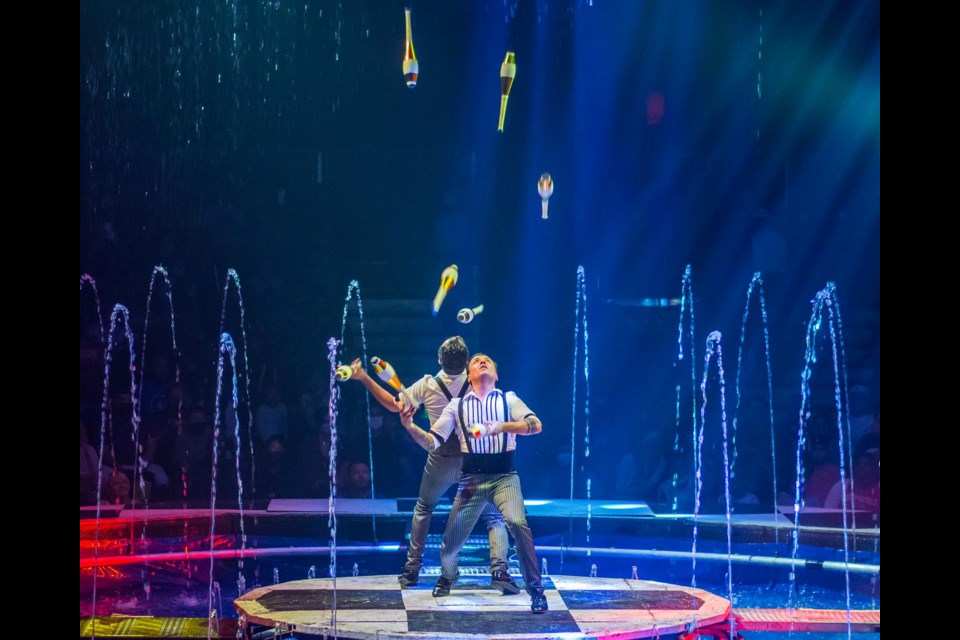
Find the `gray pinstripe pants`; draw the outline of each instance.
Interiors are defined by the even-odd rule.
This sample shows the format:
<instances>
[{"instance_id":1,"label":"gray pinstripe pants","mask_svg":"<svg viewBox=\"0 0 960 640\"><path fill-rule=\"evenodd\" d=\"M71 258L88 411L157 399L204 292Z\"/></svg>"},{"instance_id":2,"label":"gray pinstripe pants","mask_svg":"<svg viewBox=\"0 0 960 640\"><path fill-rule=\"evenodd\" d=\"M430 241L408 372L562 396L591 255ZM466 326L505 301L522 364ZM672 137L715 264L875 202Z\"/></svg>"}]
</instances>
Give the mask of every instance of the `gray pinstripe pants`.
<instances>
[{"instance_id":1,"label":"gray pinstripe pants","mask_svg":"<svg viewBox=\"0 0 960 640\"><path fill-rule=\"evenodd\" d=\"M541 577L531 531L527 523L519 476L515 471L510 473L463 475L448 520L441 549L441 559L442 575L452 582L457 575L457 569L460 552L486 505L492 502L503 516L515 542L522 575L528 591L542 589Z\"/></svg>"},{"instance_id":2,"label":"gray pinstripe pants","mask_svg":"<svg viewBox=\"0 0 960 640\"><path fill-rule=\"evenodd\" d=\"M461 476L462 456L442 456L430 453L427 458L421 481L418 500L415 506L408 546L407 560L404 567L405 571L420 572L425 544L433 511L442 496L450 487L459 482ZM509 552L509 542L503 516L494 505L488 502L482 512L488 532L490 549L491 573L496 569L508 571L507 556ZM464 543L471 532L473 524L464 536ZM471 521L475 524L480 514Z\"/></svg>"}]
</instances>

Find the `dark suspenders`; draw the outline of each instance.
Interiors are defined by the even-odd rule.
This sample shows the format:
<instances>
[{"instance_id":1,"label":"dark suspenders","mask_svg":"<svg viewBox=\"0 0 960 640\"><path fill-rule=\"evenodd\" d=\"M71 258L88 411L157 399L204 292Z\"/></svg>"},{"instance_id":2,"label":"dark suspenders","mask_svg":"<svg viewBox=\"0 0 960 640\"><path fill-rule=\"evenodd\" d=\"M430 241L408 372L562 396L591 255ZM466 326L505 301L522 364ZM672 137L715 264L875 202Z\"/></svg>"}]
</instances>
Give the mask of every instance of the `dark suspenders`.
<instances>
[{"instance_id":1,"label":"dark suspenders","mask_svg":"<svg viewBox=\"0 0 960 640\"><path fill-rule=\"evenodd\" d=\"M448 389L439 376L435 376L434 379L440 389L447 399L449 401L453 399L452 395ZM470 384L465 380L459 392L458 397L462 399L464 396Z\"/></svg>"},{"instance_id":2,"label":"dark suspenders","mask_svg":"<svg viewBox=\"0 0 960 640\"><path fill-rule=\"evenodd\" d=\"M465 443L467 443L467 451L472 453L471 440L471 435L466 428L464 416L463 400L462 399L458 406L458 417L460 426Z\"/></svg>"},{"instance_id":3,"label":"dark suspenders","mask_svg":"<svg viewBox=\"0 0 960 640\"><path fill-rule=\"evenodd\" d=\"M449 402L453 397L449 390L439 376L435 376L434 379L440 389ZM468 381L464 380L457 398L461 399L461 405L460 409L462 413L462 400L469 386L470 386ZM462 414L461 415L461 426L463 422ZM467 435L465 431L464 433L465 437Z\"/></svg>"},{"instance_id":4,"label":"dark suspenders","mask_svg":"<svg viewBox=\"0 0 960 640\"><path fill-rule=\"evenodd\" d=\"M470 443L472 442L471 434L467 430L464 416L463 399L463 390L461 390L461 401L458 407L458 416L461 430L463 434L464 440L468 445L467 447L469 452L473 453ZM503 421L509 421L510 415L506 395L506 393L501 391L501 397L503 405ZM506 439L501 439L504 450L506 450ZM464 390L467 386L465 382ZM501 436L506 434L497 434Z\"/></svg>"}]
</instances>

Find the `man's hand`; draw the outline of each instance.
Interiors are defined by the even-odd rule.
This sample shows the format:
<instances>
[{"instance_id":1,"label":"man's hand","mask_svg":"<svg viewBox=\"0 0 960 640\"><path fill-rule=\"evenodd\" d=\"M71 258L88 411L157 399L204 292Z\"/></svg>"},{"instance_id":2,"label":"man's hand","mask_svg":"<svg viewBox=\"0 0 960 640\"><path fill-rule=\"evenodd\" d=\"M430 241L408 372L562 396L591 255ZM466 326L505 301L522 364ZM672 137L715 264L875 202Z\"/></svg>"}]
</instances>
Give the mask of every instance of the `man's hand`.
<instances>
[{"instance_id":1,"label":"man's hand","mask_svg":"<svg viewBox=\"0 0 960 640\"><path fill-rule=\"evenodd\" d=\"M495 435L503 431L503 422L497 421L487 421L481 424L477 423L470 426L474 437L479 438L491 435Z\"/></svg>"},{"instance_id":2,"label":"man's hand","mask_svg":"<svg viewBox=\"0 0 960 640\"><path fill-rule=\"evenodd\" d=\"M369 377L362 365L362 362L360 358L356 358L350 365L353 371L352 379L362 382L363 379Z\"/></svg>"},{"instance_id":3,"label":"man's hand","mask_svg":"<svg viewBox=\"0 0 960 640\"><path fill-rule=\"evenodd\" d=\"M437 439L430 433L417 426L413 421L413 417L418 407L405 405L402 403L398 403L400 410L400 417L401 423L413 439L420 447L429 452L433 451L438 447L442 441Z\"/></svg>"},{"instance_id":4,"label":"man's hand","mask_svg":"<svg viewBox=\"0 0 960 640\"><path fill-rule=\"evenodd\" d=\"M405 427L411 426L413 422L413 417L416 412L417 407L398 402L397 405L399 409L401 424Z\"/></svg>"}]
</instances>

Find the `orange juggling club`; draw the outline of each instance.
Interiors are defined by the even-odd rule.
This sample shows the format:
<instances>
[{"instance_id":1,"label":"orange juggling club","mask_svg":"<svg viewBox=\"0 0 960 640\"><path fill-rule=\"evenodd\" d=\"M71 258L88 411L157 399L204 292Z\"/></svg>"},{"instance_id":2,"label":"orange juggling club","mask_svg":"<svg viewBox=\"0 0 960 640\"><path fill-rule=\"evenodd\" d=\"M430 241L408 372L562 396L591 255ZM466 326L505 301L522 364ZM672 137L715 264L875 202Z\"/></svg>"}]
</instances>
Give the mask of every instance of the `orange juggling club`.
<instances>
[{"instance_id":1,"label":"orange juggling club","mask_svg":"<svg viewBox=\"0 0 960 640\"><path fill-rule=\"evenodd\" d=\"M458 268L456 264L453 264L444 269L441 275L441 280L440 285L433 301L432 310L433 315L437 316L441 305L450 289L457 283L458 277Z\"/></svg>"},{"instance_id":2,"label":"orange juggling club","mask_svg":"<svg viewBox=\"0 0 960 640\"><path fill-rule=\"evenodd\" d=\"M415 407L416 405L409 396L406 389L399 379L392 366L387 362L377 357L372 357L370 362L379 378L403 395L405 402Z\"/></svg>"},{"instance_id":3,"label":"orange juggling club","mask_svg":"<svg viewBox=\"0 0 960 640\"><path fill-rule=\"evenodd\" d=\"M403 72L408 88L415 88L417 83L419 68L415 54L412 41L411 14L410 8L405 8L406 39L405 44L405 49L403 61Z\"/></svg>"},{"instance_id":4,"label":"orange juggling club","mask_svg":"<svg viewBox=\"0 0 960 640\"><path fill-rule=\"evenodd\" d=\"M516 65L515 54L511 51L507 51L500 70L501 88L501 100L498 131L503 133L504 127L504 122L508 98L516 75Z\"/></svg>"}]
</instances>

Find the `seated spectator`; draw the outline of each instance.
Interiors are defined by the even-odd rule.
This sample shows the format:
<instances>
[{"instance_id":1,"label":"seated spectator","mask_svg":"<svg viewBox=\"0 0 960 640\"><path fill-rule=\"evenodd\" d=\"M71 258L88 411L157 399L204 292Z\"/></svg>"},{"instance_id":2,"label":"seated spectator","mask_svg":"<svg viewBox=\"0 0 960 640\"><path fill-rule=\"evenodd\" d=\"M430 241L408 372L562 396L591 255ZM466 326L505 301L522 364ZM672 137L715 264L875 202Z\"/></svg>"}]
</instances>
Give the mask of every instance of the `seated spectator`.
<instances>
[{"instance_id":1,"label":"seated spectator","mask_svg":"<svg viewBox=\"0 0 960 640\"><path fill-rule=\"evenodd\" d=\"M132 507L132 484L128 476L123 471L115 470L110 473L104 484L102 503L107 504L120 506L127 508ZM140 506L144 501L144 494L138 487L136 493ZM146 483L147 497L149 497L150 486Z\"/></svg>"},{"instance_id":2,"label":"seated spectator","mask_svg":"<svg viewBox=\"0 0 960 640\"><path fill-rule=\"evenodd\" d=\"M338 484L337 495L342 498L371 498L371 486L370 469L368 463L361 461L348 461L344 467L343 482Z\"/></svg>"},{"instance_id":3,"label":"seated spectator","mask_svg":"<svg viewBox=\"0 0 960 640\"><path fill-rule=\"evenodd\" d=\"M121 471L114 471L110 475L105 483L103 495L103 502L106 504L129 506L131 502L130 494L131 484L129 478Z\"/></svg>"},{"instance_id":4,"label":"seated spectator","mask_svg":"<svg viewBox=\"0 0 960 640\"><path fill-rule=\"evenodd\" d=\"M292 474L294 468L288 459L285 447L282 440L279 436L273 436L267 441L262 462L258 468L256 478L258 487L257 496L263 498L287 498L294 497L294 488L296 484L296 479Z\"/></svg>"}]
</instances>

